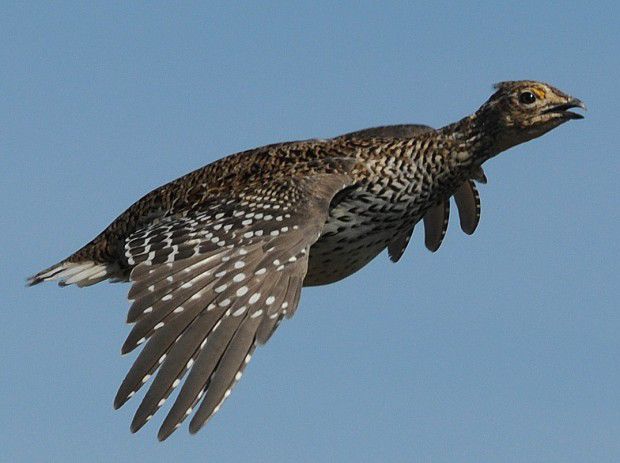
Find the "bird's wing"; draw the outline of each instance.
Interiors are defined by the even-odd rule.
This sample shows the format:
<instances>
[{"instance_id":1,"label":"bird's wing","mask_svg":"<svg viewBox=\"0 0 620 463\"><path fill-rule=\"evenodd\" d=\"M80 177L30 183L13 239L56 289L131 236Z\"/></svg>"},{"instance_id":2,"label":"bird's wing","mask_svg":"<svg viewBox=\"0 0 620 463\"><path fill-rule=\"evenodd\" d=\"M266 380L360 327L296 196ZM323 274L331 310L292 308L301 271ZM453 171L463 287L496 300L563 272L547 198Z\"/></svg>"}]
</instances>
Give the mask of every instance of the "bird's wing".
<instances>
[{"instance_id":1,"label":"bird's wing","mask_svg":"<svg viewBox=\"0 0 620 463\"><path fill-rule=\"evenodd\" d=\"M400 125L394 125L374 127L360 130L343 134L337 137L347 139L356 138L360 139L377 138L409 138L417 134L435 130L431 127L426 125L416 124L402 124Z\"/></svg>"},{"instance_id":2,"label":"bird's wing","mask_svg":"<svg viewBox=\"0 0 620 463\"><path fill-rule=\"evenodd\" d=\"M187 377L158 434L161 440L167 438L192 411L196 410L190 424L190 431L195 432L214 414L239 378L256 345L266 341L283 317L290 317L296 309L303 280L307 269L309 248L318 239L328 215L330 201L336 193L353 182L346 173L317 173L300 178L294 176L270 181L268 185L258 185L240 192L217 195L198 210L160 221L133 234L125 242L127 262L134 266L130 276L132 286L128 296L134 301L128 313L128 321L135 324L122 349L124 353L145 344L119 389L115 401L115 408L121 407L154 374L154 379L135 415L131 427L134 432L144 425L163 404L187 372Z\"/></svg>"}]
</instances>

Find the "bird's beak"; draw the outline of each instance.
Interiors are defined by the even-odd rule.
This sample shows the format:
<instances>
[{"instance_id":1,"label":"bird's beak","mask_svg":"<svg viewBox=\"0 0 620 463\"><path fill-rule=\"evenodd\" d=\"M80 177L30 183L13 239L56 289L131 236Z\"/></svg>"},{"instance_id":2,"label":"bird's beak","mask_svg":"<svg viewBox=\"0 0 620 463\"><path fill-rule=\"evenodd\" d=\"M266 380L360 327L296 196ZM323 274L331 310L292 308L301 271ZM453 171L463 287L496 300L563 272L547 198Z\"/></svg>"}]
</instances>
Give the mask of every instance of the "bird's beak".
<instances>
[{"instance_id":1,"label":"bird's beak","mask_svg":"<svg viewBox=\"0 0 620 463\"><path fill-rule=\"evenodd\" d=\"M582 119L585 117L583 115L567 110L574 108L580 108L587 111L586 105L580 100L576 98L571 97L566 103L554 106L544 112L551 113L558 113L567 118L568 119Z\"/></svg>"},{"instance_id":2,"label":"bird's beak","mask_svg":"<svg viewBox=\"0 0 620 463\"><path fill-rule=\"evenodd\" d=\"M585 104L580 100L576 98L571 98L571 100L569 102L570 105L572 105L572 107L578 107L584 110L587 110L587 108Z\"/></svg>"}]
</instances>

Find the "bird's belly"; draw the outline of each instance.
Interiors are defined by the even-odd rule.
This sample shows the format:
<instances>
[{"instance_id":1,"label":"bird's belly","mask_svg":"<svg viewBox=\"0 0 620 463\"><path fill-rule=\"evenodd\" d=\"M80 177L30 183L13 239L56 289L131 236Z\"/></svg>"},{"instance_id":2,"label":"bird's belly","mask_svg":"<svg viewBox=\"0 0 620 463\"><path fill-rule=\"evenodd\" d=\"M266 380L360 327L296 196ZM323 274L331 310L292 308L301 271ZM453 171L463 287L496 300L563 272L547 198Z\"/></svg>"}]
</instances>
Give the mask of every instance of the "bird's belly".
<instances>
[{"instance_id":1,"label":"bird's belly","mask_svg":"<svg viewBox=\"0 0 620 463\"><path fill-rule=\"evenodd\" d=\"M380 213L372 212L366 207L357 205L352 207L350 203L343 203L332 210L323 230L321 237L310 248L308 269L304 282L304 286L313 286L326 284L338 281L352 274L363 267L381 252L395 236L402 226L403 220L402 212L397 208L384 207Z\"/></svg>"}]
</instances>

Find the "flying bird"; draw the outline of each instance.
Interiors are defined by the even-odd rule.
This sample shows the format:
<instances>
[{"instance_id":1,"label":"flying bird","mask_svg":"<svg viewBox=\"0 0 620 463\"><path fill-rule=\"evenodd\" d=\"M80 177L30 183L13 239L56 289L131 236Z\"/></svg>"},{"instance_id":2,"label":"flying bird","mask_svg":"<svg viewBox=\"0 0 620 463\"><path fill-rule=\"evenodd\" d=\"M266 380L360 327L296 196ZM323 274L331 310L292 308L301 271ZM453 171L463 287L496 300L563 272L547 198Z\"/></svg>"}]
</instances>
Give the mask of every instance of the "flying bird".
<instances>
[{"instance_id":1,"label":"flying bird","mask_svg":"<svg viewBox=\"0 0 620 463\"><path fill-rule=\"evenodd\" d=\"M295 314L302 287L333 283L357 272L386 248L394 263L402 256L417 222L425 224L425 244L432 252L440 246L448 221L450 199L454 197L463 231L473 233L480 217L480 202L474 181L487 182L481 164L507 149L540 136L569 120L584 118L570 108L586 108L582 102L548 84L535 81L510 81L497 84L493 95L473 114L439 129L418 125L376 127L332 138L278 143L230 155L158 188L138 200L89 243L64 260L32 276L27 282L58 281L60 285L88 286L106 280L131 282L127 322L134 325L122 348L123 354L143 346L118 391L113 405L118 409L153 378L131 424L132 433L144 426L179 385L180 390L159 431L158 438L163 441L192 413L189 430L195 434L218 409L242 374L256 347L266 342L282 320Z\"/></svg>"}]
</instances>

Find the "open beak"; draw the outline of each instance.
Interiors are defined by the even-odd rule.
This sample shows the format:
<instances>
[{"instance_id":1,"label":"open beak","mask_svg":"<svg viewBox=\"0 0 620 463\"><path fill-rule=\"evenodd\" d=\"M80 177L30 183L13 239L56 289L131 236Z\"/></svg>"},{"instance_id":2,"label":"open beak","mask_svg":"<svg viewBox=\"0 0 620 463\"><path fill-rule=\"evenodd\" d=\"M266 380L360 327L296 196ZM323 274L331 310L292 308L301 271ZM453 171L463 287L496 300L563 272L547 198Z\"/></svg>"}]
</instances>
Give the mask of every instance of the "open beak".
<instances>
[{"instance_id":1,"label":"open beak","mask_svg":"<svg viewBox=\"0 0 620 463\"><path fill-rule=\"evenodd\" d=\"M550 108L545 111L547 113L557 113L568 119L582 119L585 117L583 115L567 110L574 108L580 108L586 111L586 105L580 100L576 98L571 97L569 101L563 104L554 106Z\"/></svg>"}]
</instances>

